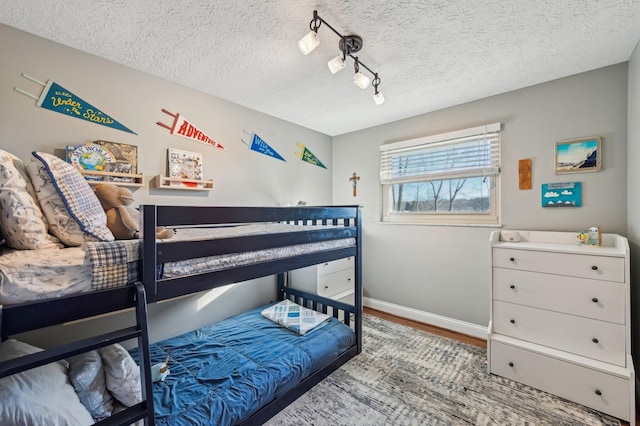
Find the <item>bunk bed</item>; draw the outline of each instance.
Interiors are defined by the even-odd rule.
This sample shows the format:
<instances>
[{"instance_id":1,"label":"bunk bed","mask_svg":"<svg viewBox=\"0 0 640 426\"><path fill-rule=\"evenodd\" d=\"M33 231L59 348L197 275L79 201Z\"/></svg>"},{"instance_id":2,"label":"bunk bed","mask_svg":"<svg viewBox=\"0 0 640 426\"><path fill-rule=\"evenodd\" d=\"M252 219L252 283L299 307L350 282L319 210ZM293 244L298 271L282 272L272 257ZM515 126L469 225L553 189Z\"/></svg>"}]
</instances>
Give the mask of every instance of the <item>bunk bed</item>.
<instances>
[{"instance_id":1,"label":"bunk bed","mask_svg":"<svg viewBox=\"0 0 640 426\"><path fill-rule=\"evenodd\" d=\"M131 327L84 339L55 348L0 363L0 378L112 344L135 338L139 349L135 354L141 368L142 401L99 422L100 425L128 424L144 418L148 424L155 425L154 400L161 402L151 380L151 365L161 361L165 355L156 343L150 347L147 330L146 304L265 276L277 275L278 300L290 300L303 306L332 316L328 330L342 323L354 334L332 355L316 362L293 383L286 379L287 385L259 401L233 422L240 424L261 424L351 358L360 352L362 347L361 232L361 212L359 206L277 208L273 207L194 207L145 205L140 207L143 239L133 242L85 243L95 280L101 283L88 292L47 299L0 306L0 325L2 340L19 333L133 307L136 313L135 322ZM350 305L291 288L287 284L287 271L351 256L355 257L354 304ZM250 224L263 224L268 228L257 233L227 234L211 240L208 231L251 228ZM155 235L157 225L177 229L176 239L158 240L143 235ZM108 278L115 266L118 279ZM115 251L118 263L106 255ZM280 251L286 247L299 248L293 251ZM278 228L283 226L292 228L285 232ZM189 231L200 236L196 238L189 237ZM186 275L184 262L196 262L188 264Z\"/></svg>"},{"instance_id":2,"label":"bunk bed","mask_svg":"<svg viewBox=\"0 0 640 426\"><path fill-rule=\"evenodd\" d=\"M149 301L158 301L238 282L271 275L277 275L279 300L285 299L332 316L331 322L319 330L340 332L338 317L353 336L352 340L342 331L341 343L329 357L313 359L303 375L283 375L264 401L253 401L253 407L243 409L228 417L235 424L261 424L361 351L362 344L361 240L361 208L356 206L312 207L184 207L142 206L143 235L153 235L157 226L178 228L178 236L182 227L197 227L198 234L206 234L205 229L227 230L231 227L240 230L257 225L268 230L237 236L225 236L213 240L209 238L183 241L176 239L162 241L154 239L142 238L142 278ZM286 273L291 270L351 256L355 259L354 305L350 305L289 287ZM205 330L200 333L217 335L216 345L224 346L229 345L234 352L247 341L237 338L224 340L228 329L236 329L237 324L261 320L258 309L213 326L215 330ZM253 347L267 344L269 340L288 345L298 338L286 330L262 320L257 327L262 332L274 333L261 342L253 342ZM155 384L156 413L162 412L164 418L171 419L171 408L159 407L162 403L161 395L166 396L167 388L162 384ZM152 345L151 363L161 362L170 351L166 348L176 341ZM179 270L169 276L172 264L183 262L196 259L205 266L189 265L189 270L199 273L184 274ZM234 258L246 253L253 254L240 265L234 261L217 263L199 260ZM271 363L290 349L271 354ZM278 252L282 248L297 248L293 251ZM192 344L190 336L178 336ZM227 417L215 417L216 421L226 421ZM290 229L284 232L280 227L289 225ZM279 365L272 368L279 370L287 367ZM254 360L260 356L252 353L250 357ZM274 226L276 231L267 231Z\"/></svg>"}]
</instances>

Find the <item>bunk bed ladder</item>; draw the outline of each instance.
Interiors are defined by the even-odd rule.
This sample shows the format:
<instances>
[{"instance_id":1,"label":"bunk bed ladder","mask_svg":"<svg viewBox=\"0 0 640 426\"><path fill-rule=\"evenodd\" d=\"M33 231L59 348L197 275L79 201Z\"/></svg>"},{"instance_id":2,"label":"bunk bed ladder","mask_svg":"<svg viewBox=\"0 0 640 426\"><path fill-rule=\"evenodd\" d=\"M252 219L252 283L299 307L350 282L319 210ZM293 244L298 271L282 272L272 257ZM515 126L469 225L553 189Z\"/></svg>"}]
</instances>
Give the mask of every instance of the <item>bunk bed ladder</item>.
<instances>
[{"instance_id":1,"label":"bunk bed ladder","mask_svg":"<svg viewBox=\"0 0 640 426\"><path fill-rule=\"evenodd\" d=\"M136 325L85 338L42 351L5 361L0 364L0 378L38 367L112 344L136 338L141 353L140 362L142 403L141 402L95 424L102 426L130 424L144 418L147 426L155 426L152 389L147 318L147 303L143 283L136 283L134 287L115 289L111 292L121 294L124 290L134 297L134 301L119 307L123 308L134 306L136 314ZM5 327L1 330L4 339L6 330L10 325L20 321L23 316L33 316L34 310L40 312L44 317L49 312L61 311L55 307L64 301L54 299L45 301L29 310L0 305L0 327ZM85 293L76 297L82 300L95 300L95 294ZM88 317L88 315L80 315L78 319Z\"/></svg>"}]
</instances>

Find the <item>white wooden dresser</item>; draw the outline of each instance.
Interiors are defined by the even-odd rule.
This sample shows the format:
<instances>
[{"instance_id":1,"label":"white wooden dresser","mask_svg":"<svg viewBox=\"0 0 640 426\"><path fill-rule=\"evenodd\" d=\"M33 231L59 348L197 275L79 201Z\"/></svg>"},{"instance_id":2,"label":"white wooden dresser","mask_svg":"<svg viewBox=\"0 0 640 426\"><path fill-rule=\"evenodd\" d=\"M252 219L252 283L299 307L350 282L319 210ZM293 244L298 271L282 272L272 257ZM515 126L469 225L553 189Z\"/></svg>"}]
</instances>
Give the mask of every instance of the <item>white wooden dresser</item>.
<instances>
[{"instance_id":1,"label":"white wooden dresser","mask_svg":"<svg viewBox=\"0 0 640 426\"><path fill-rule=\"evenodd\" d=\"M353 256L324 263L291 271L289 274L290 281L293 287L308 291L315 292L321 296L344 301L348 303L353 303L354 283L355 277L354 260Z\"/></svg>"},{"instance_id":2,"label":"white wooden dresser","mask_svg":"<svg viewBox=\"0 0 640 426\"><path fill-rule=\"evenodd\" d=\"M576 232L506 231L494 231L490 238L492 254L492 286L490 320L488 332L488 368L490 373L505 377L562 397L635 424L635 374L630 351L630 318L629 247L626 238L612 234L604 234L602 247L579 244ZM508 234L512 237L518 242L503 241Z\"/></svg>"}]
</instances>

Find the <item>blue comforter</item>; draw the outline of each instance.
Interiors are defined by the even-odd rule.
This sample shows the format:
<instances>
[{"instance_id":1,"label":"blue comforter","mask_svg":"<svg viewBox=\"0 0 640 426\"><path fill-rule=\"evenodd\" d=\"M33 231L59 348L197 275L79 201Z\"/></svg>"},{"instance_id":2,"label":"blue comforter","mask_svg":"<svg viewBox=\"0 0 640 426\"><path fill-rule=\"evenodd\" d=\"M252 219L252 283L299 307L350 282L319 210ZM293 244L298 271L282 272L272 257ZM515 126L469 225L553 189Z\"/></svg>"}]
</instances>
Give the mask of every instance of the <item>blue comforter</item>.
<instances>
[{"instance_id":1,"label":"blue comforter","mask_svg":"<svg viewBox=\"0 0 640 426\"><path fill-rule=\"evenodd\" d=\"M355 343L355 336L352 330L333 317L327 325L301 336L262 317L260 313L264 307L229 318L218 323L151 345L151 364L160 363L169 355L170 374L164 381L153 383L156 421L158 425L233 425L245 419L262 406L287 392L312 373L328 364ZM137 350L132 350L132 356L138 361Z\"/></svg>"}]
</instances>

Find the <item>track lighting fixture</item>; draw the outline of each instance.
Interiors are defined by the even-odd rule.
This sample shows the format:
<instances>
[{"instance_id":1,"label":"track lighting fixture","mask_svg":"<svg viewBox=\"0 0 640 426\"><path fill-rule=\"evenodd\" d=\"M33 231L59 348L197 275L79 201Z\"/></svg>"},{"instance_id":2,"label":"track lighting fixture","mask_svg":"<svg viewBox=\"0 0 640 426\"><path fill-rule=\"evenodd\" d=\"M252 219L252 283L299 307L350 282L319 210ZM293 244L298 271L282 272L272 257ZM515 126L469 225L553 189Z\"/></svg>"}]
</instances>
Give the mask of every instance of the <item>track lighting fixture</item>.
<instances>
[{"instance_id":1,"label":"track lighting fixture","mask_svg":"<svg viewBox=\"0 0 640 426\"><path fill-rule=\"evenodd\" d=\"M334 74L345 68L347 55L354 60L354 68L355 72L353 78L354 84L362 89L366 89L371 82L371 78L359 71L361 66L374 76L373 80L374 92L373 99L376 105L381 105L384 101L384 97L379 90L379 86L381 81L377 73L373 71L363 63L354 54L361 50L363 43L362 38L356 35L348 35L344 36L337 31L323 19L318 15L317 11L314 10L312 19L309 26L310 30L298 43L298 48L304 55L308 55L312 51L319 45L319 38L317 33L320 26L324 24L341 38L338 47L341 53L337 56L328 62L329 71Z\"/></svg>"}]
</instances>

